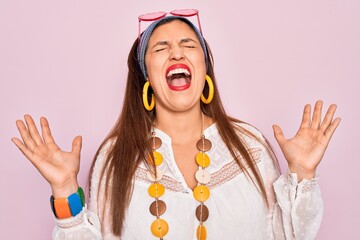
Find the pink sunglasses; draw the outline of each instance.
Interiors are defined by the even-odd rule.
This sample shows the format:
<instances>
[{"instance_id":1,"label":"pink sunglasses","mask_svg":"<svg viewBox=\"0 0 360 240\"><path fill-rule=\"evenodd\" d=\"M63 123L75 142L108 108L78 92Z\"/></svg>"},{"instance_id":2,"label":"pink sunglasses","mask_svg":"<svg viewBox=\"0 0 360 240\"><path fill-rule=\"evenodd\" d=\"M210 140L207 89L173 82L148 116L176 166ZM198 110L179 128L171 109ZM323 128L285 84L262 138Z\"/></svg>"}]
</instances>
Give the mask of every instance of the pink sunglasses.
<instances>
[{"instance_id":1,"label":"pink sunglasses","mask_svg":"<svg viewBox=\"0 0 360 240\"><path fill-rule=\"evenodd\" d=\"M141 21L155 21L165 17L168 14L175 16L188 17L197 16L198 24L201 35L202 35L202 31L199 16L199 11L196 9L181 9L179 10L174 10L170 12L157 12L140 15L138 18L139 22L138 27L138 38L140 41L141 27Z\"/></svg>"}]
</instances>

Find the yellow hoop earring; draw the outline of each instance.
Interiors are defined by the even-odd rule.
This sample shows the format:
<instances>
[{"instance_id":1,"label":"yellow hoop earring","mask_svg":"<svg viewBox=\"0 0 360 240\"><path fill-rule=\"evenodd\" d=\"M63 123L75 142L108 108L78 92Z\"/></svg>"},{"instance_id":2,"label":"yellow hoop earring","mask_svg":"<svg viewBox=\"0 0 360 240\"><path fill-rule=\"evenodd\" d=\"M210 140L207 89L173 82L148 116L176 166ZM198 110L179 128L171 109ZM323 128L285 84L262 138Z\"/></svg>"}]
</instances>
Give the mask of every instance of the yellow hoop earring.
<instances>
[{"instance_id":1,"label":"yellow hoop earring","mask_svg":"<svg viewBox=\"0 0 360 240\"><path fill-rule=\"evenodd\" d=\"M151 103L149 106L148 99L148 89L150 85L150 82L148 81L144 84L143 89L143 102L145 109L149 111L153 110L153 109L155 105L155 99L153 94L152 93L151 99Z\"/></svg>"},{"instance_id":2,"label":"yellow hoop earring","mask_svg":"<svg viewBox=\"0 0 360 240\"><path fill-rule=\"evenodd\" d=\"M208 84L209 88L209 91L208 98L204 98L206 97L202 94L201 96L201 100L204 104L208 104L212 101L214 94L214 86L211 78L209 77L211 76L206 75L205 79Z\"/></svg>"}]
</instances>

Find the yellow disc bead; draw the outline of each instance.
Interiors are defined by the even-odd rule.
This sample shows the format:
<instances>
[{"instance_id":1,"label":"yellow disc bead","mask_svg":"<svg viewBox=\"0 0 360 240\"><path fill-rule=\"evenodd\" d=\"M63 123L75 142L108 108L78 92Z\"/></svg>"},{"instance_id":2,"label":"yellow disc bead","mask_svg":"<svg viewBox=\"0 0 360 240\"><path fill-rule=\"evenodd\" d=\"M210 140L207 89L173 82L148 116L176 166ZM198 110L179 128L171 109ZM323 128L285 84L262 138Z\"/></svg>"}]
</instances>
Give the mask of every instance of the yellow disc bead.
<instances>
[{"instance_id":1,"label":"yellow disc bead","mask_svg":"<svg viewBox=\"0 0 360 240\"><path fill-rule=\"evenodd\" d=\"M159 238L163 238L168 232L169 228L168 224L165 220L161 219L156 219L151 225L151 231L154 236Z\"/></svg>"},{"instance_id":2,"label":"yellow disc bead","mask_svg":"<svg viewBox=\"0 0 360 240\"><path fill-rule=\"evenodd\" d=\"M156 198L160 197L164 194L165 190L164 186L163 185L158 183L153 183L155 184L151 184L148 189L148 192L150 196Z\"/></svg>"},{"instance_id":3,"label":"yellow disc bead","mask_svg":"<svg viewBox=\"0 0 360 240\"><path fill-rule=\"evenodd\" d=\"M162 153L160 153L156 151L153 152L155 160L155 165L158 166L163 162L163 158L161 154Z\"/></svg>"},{"instance_id":4,"label":"yellow disc bead","mask_svg":"<svg viewBox=\"0 0 360 240\"><path fill-rule=\"evenodd\" d=\"M204 168L208 167L210 164L210 159L208 155L205 153L201 152L196 155L196 161L198 165Z\"/></svg>"},{"instance_id":5,"label":"yellow disc bead","mask_svg":"<svg viewBox=\"0 0 360 240\"><path fill-rule=\"evenodd\" d=\"M197 229L196 235L198 240L206 240L207 235L207 231L205 227L206 226L200 225L199 225Z\"/></svg>"},{"instance_id":6,"label":"yellow disc bead","mask_svg":"<svg viewBox=\"0 0 360 240\"><path fill-rule=\"evenodd\" d=\"M210 196L210 191L208 187L204 185L200 185L196 187L195 188L193 192L193 195L196 200L200 202L203 202L207 200Z\"/></svg>"},{"instance_id":7,"label":"yellow disc bead","mask_svg":"<svg viewBox=\"0 0 360 240\"><path fill-rule=\"evenodd\" d=\"M152 153L154 158L155 164L157 166L158 166L163 162L163 158L161 154L162 153L160 153L156 151L155 151ZM154 164L152 159L150 155L148 161L150 162L148 163L152 165Z\"/></svg>"}]
</instances>

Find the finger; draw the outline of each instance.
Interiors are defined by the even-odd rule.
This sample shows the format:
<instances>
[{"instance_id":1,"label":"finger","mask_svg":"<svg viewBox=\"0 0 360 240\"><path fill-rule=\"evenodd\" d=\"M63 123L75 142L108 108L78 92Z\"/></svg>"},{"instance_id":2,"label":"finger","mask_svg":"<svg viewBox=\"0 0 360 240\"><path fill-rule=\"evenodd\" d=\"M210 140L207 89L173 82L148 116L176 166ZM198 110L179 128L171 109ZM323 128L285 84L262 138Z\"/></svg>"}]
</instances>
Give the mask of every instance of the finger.
<instances>
[{"instance_id":1,"label":"finger","mask_svg":"<svg viewBox=\"0 0 360 240\"><path fill-rule=\"evenodd\" d=\"M326 130L332 122L332 120L334 116L337 106L334 104L332 104L327 111L327 112L325 116L323 121L320 126L320 130L324 131L325 132Z\"/></svg>"},{"instance_id":2,"label":"finger","mask_svg":"<svg viewBox=\"0 0 360 240\"><path fill-rule=\"evenodd\" d=\"M16 125L24 143L31 151L35 148L35 143L31 136L30 135L27 128L22 120L17 120L16 123Z\"/></svg>"},{"instance_id":3,"label":"finger","mask_svg":"<svg viewBox=\"0 0 360 240\"><path fill-rule=\"evenodd\" d=\"M336 129L339 125L341 121L341 119L340 118L336 118L326 130L325 133L325 135L328 139L329 142L334 133Z\"/></svg>"},{"instance_id":4,"label":"finger","mask_svg":"<svg viewBox=\"0 0 360 240\"><path fill-rule=\"evenodd\" d=\"M311 109L311 105L309 104L307 104L304 108L302 120L300 127L301 128L306 128L310 127L310 123Z\"/></svg>"},{"instance_id":5,"label":"finger","mask_svg":"<svg viewBox=\"0 0 360 240\"><path fill-rule=\"evenodd\" d=\"M23 143L22 141L17 138L15 138L15 137L11 139L12 141L26 157L32 162L33 162L34 157L33 157L34 155L32 151L24 144Z\"/></svg>"},{"instance_id":6,"label":"finger","mask_svg":"<svg viewBox=\"0 0 360 240\"><path fill-rule=\"evenodd\" d=\"M40 136L36 126L31 116L29 115L25 115L24 117L29 131L32 138L36 144L37 145L39 145L43 143L43 142Z\"/></svg>"},{"instance_id":7,"label":"finger","mask_svg":"<svg viewBox=\"0 0 360 240\"><path fill-rule=\"evenodd\" d=\"M77 154L75 155L80 156L80 154L82 146L82 137L80 136L76 136L78 137L75 137L72 143L72 153Z\"/></svg>"},{"instance_id":8,"label":"finger","mask_svg":"<svg viewBox=\"0 0 360 240\"><path fill-rule=\"evenodd\" d=\"M51 132L48 121L47 120L45 117L41 117L40 120L42 132L42 134L44 141L46 144L53 143L55 142L51 133Z\"/></svg>"},{"instance_id":9,"label":"finger","mask_svg":"<svg viewBox=\"0 0 360 240\"><path fill-rule=\"evenodd\" d=\"M314 110L311 126L312 129L319 129L320 124L321 120L321 115L323 103L320 99L319 101L317 101L315 105Z\"/></svg>"},{"instance_id":10,"label":"finger","mask_svg":"<svg viewBox=\"0 0 360 240\"><path fill-rule=\"evenodd\" d=\"M273 127L274 135L277 141L281 148L283 146L286 141L286 137L285 139L282 129L277 125L273 125Z\"/></svg>"}]
</instances>

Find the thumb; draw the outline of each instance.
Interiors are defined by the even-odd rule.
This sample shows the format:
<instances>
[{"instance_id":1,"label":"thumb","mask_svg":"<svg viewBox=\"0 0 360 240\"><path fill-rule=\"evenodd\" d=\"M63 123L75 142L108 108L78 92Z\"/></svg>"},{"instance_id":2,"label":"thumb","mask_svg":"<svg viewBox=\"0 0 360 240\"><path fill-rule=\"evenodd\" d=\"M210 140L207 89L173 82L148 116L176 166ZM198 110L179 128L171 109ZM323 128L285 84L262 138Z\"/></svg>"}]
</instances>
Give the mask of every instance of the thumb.
<instances>
[{"instance_id":1,"label":"thumb","mask_svg":"<svg viewBox=\"0 0 360 240\"><path fill-rule=\"evenodd\" d=\"M281 146L285 143L286 139L284 136L282 129L277 125L273 125L273 127L274 135L277 141L281 148Z\"/></svg>"},{"instance_id":2,"label":"thumb","mask_svg":"<svg viewBox=\"0 0 360 240\"><path fill-rule=\"evenodd\" d=\"M80 156L80 152L82 147L82 138L81 136L77 136L73 139L72 146L72 153L76 154L76 155Z\"/></svg>"}]
</instances>

